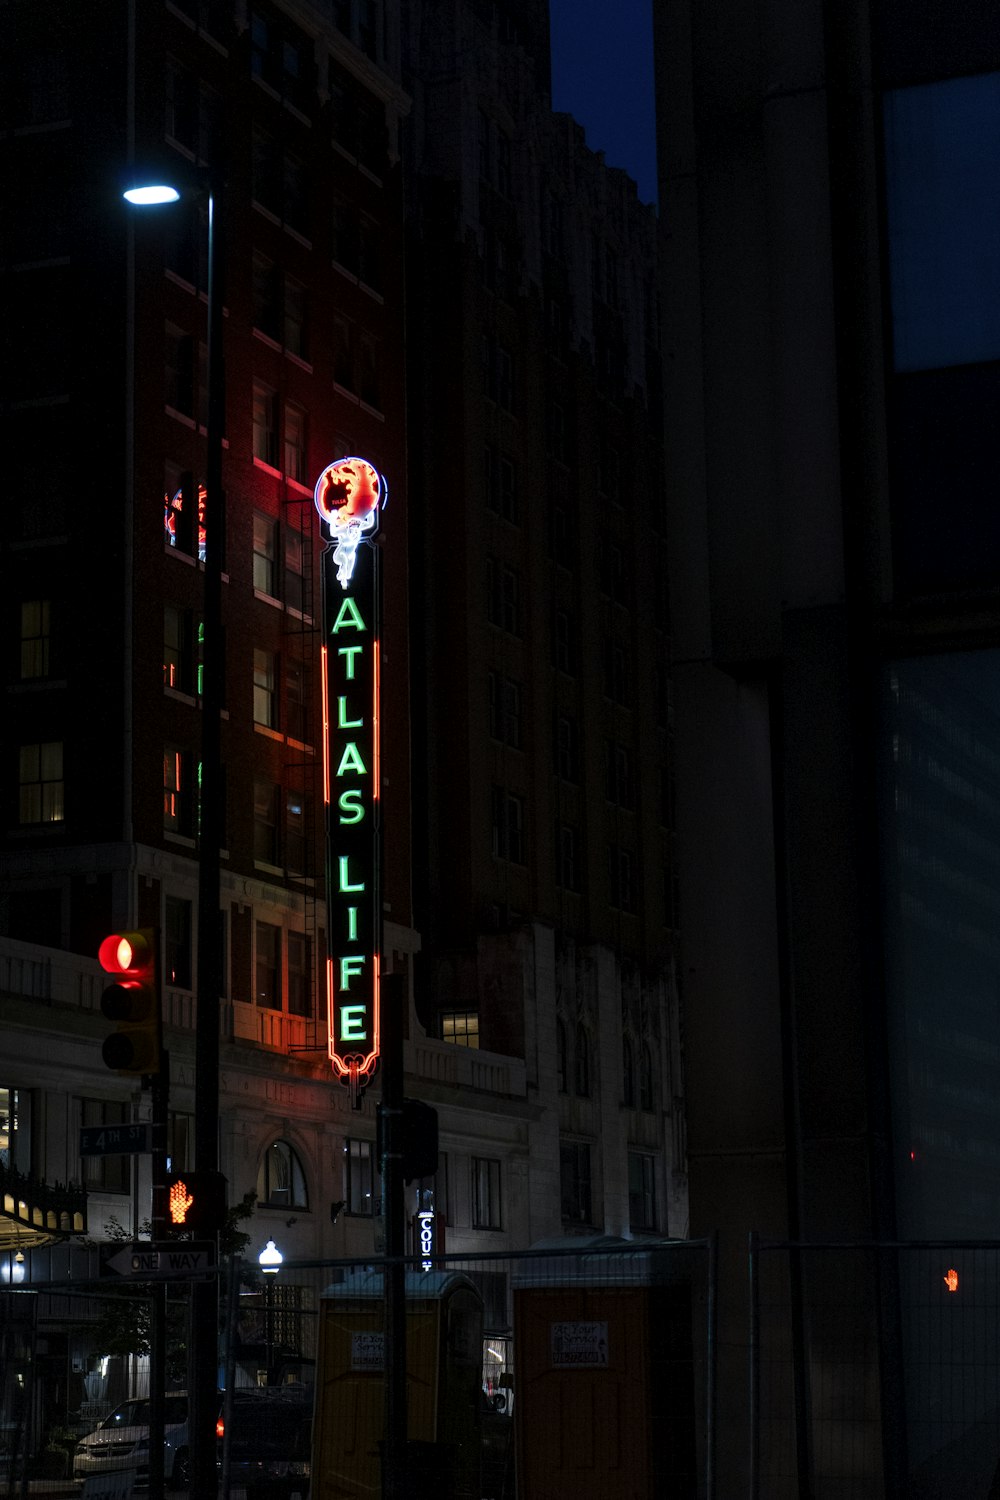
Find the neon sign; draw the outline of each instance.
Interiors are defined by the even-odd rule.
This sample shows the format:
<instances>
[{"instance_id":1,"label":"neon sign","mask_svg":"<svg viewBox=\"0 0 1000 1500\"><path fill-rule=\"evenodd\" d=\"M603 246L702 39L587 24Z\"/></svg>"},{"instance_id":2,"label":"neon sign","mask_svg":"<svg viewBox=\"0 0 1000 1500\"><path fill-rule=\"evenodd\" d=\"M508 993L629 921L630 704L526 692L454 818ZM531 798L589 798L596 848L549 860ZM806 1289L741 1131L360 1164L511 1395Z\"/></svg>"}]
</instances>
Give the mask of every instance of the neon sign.
<instances>
[{"instance_id":1,"label":"neon sign","mask_svg":"<svg viewBox=\"0 0 1000 1500\"><path fill-rule=\"evenodd\" d=\"M349 1087L356 1108L377 1067L380 1043L380 968L382 941L380 874L380 590L378 549L372 544L386 496L386 483L367 460L347 457L324 468L313 495L328 543L323 556L324 642L322 656L324 797L327 825L328 958L327 963L328 1052L335 1075Z\"/></svg>"}]
</instances>

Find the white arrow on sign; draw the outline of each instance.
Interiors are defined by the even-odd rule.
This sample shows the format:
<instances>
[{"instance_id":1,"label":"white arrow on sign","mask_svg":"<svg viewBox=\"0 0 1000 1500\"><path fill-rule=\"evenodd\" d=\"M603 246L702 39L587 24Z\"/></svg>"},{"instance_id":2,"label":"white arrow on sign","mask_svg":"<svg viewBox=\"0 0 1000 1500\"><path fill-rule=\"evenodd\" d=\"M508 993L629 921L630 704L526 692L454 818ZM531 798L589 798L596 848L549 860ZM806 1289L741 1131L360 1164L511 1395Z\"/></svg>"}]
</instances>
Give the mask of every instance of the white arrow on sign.
<instances>
[{"instance_id":1,"label":"white arrow on sign","mask_svg":"<svg viewBox=\"0 0 1000 1500\"><path fill-rule=\"evenodd\" d=\"M210 1274L214 1266L214 1246L210 1243L185 1242L167 1245L151 1243L127 1245L103 1261L103 1269L122 1276L140 1279L166 1279L204 1276Z\"/></svg>"}]
</instances>

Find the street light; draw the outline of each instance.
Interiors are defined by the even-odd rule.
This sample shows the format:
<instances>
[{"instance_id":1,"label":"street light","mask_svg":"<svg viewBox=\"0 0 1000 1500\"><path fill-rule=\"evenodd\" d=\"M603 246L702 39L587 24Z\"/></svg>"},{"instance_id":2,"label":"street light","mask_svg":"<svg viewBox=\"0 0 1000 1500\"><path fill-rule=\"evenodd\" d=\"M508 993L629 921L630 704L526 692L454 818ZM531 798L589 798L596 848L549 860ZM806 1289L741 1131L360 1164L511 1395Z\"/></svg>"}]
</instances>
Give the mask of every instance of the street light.
<instances>
[{"instance_id":1,"label":"street light","mask_svg":"<svg viewBox=\"0 0 1000 1500\"><path fill-rule=\"evenodd\" d=\"M265 1247L258 1256L258 1262L262 1271L267 1279L265 1283L265 1326L266 1348L266 1382L269 1387L271 1383L273 1356L273 1295L274 1277L278 1272L283 1261L283 1255L277 1248L273 1239L269 1239Z\"/></svg>"},{"instance_id":2,"label":"street light","mask_svg":"<svg viewBox=\"0 0 1000 1500\"><path fill-rule=\"evenodd\" d=\"M222 835L222 776L220 719L223 710L222 589L225 501L222 485L222 460L224 425L223 294L221 217L224 180L215 168L197 186L207 208L207 366L208 404L205 465L206 521L204 572L200 803L195 1090L195 1170L218 1172L220 1013L222 970L221 885L219 852ZM191 1285L192 1320L190 1358L192 1500L210 1500L217 1492L215 1453L218 1299L216 1282L209 1280ZM163 182L133 180L122 196L138 208L178 202L181 189Z\"/></svg>"}]
</instances>

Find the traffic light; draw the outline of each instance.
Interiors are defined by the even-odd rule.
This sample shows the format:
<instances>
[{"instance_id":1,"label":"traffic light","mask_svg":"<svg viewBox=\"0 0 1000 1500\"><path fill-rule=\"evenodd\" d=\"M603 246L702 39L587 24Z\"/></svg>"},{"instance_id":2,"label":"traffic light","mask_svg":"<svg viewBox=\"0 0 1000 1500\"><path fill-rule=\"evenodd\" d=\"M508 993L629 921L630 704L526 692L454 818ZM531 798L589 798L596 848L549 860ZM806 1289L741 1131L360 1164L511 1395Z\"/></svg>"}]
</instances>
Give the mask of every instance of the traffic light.
<instances>
[{"instance_id":1,"label":"traffic light","mask_svg":"<svg viewBox=\"0 0 1000 1500\"><path fill-rule=\"evenodd\" d=\"M211 1235L217 1233L224 1227L227 1215L226 1178L219 1172L212 1169L168 1174L166 1178L166 1228L169 1233L191 1233Z\"/></svg>"},{"instance_id":2,"label":"traffic light","mask_svg":"<svg viewBox=\"0 0 1000 1500\"><path fill-rule=\"evenodd\" d=\"M160 1072L161 1054L161 1006L159 975L154 928L110 934L100 945L98 958L103 970L116 978L103 992L100 1003L102 1014L116 1024L116 1030L103 1041L102 1057L108 1067L129 1075L151 1075Z\"/></svg>"},{"instance_id":3,"label":"traffic light","mask_svg":"<svg viewBox=\"0 0 1000 1500\"><path fill-rule=\"evenodd\" d=\"M404 1182L408 1184L414 1180L434 1176L438 1165L438 1118L436 1109L421 1101L404 1098L401 1119L402 1165Z\"/></svg>"}]
</instances>

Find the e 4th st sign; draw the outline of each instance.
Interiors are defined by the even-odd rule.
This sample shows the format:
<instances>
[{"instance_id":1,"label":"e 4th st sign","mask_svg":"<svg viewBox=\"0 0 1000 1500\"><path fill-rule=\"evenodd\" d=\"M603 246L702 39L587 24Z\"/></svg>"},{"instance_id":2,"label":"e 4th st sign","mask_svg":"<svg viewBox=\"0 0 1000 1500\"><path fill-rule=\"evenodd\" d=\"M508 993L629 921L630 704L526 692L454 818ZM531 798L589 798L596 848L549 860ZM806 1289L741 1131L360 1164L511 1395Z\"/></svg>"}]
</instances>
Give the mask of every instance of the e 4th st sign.
<instances>
[{"instance_id":1,"label":"e 4th st sign","mask_svg":"<svg viewBox=\"0 0 1000 1500\"><path fill-rule=\"evenodd\" d=\"M166 1243L145 1242L122 1246L101 1246L101 1274L126 1278L137 1281L169 1279L203 1279L211 1276L215 1268L215 1247L210 1241L202 1242L189 1241L184 1243Z\"/></svg>"}]
</instances>

